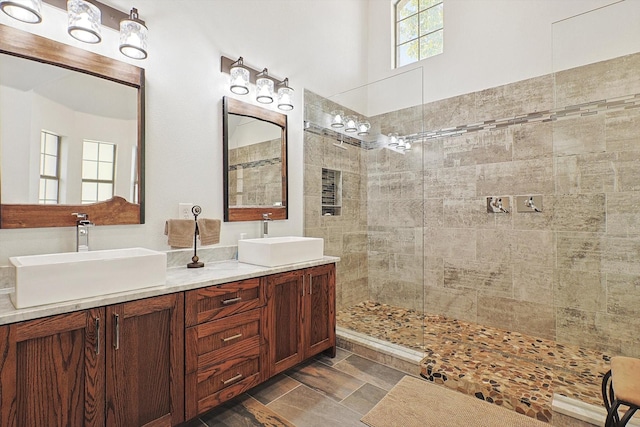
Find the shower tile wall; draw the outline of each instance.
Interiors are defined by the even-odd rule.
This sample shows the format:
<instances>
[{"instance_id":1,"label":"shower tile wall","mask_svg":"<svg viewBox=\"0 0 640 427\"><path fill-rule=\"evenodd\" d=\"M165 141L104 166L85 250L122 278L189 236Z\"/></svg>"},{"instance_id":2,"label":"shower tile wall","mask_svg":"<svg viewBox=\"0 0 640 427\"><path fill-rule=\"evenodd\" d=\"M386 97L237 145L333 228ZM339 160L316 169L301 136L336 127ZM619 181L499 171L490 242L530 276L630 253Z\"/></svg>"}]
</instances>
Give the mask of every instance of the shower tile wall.
<instances>
[{"instance_id":1,"label":"shower tile wall","mask_svg":"<svg viewBox=\"0 0 640 427\"><path fill-rule=\"evenodd\" d=\"M338 280L343 292L342 308L365 296L377 302L421 310L423 294L425 314L438 314L597 349L614 354L640 356L640 192L640 72L640 53L369 118L374 129L404 133L420 132L422 113L427 138L404 155L380 148L363 150L360 181L369 198L360 200L359 242L365 234L368 242L368 292L362 291L367 274L360 275L356 293L352 290L350 281L342 282L342 275L361 274L352 271L352 265L342 264ZM542 195L543 213L487 214L486 196L511 196ZM305 195L305 219L327 233L333 228L310 212L320 207ZM449 131L457 128L474 129L455 137L435 136L431 131ZM305 152L321 145L316 136L305 135Z\"/></svg>"},{"instance_id":2,"label":"shower tile wall","mask_svg":"<svg viewBox=\"0 0 640 427\"><path fill-rule=\"evenodd\" d=\"M369 298L367 248L366 176L364 166L363 150L353 145L345 144L346 150L335 147L333 143L339 143L336 139L328 136L304 132L304 194L305 236L325 238L325 255L338 256L342 259L337 265L337 308L347 307ZM340 216L323 216L321 212L322 195L322 168L342 171L342 207ZM316 121L318 115L325 111L332 111L337 105L309 91L305 91L305 118Z\"/></svg>"},{"instance_id":3,"label":"shower tile wall","mask_svg":"<svg viewBox=\"0 0 640 427\"><path fill-rule=\"evenodd\" d=\"M229 205L234 206L259 206L272 205L278 202L282 202L282 178L281 139L275 139L229 150Z\"/></svg>"}]
</instances>

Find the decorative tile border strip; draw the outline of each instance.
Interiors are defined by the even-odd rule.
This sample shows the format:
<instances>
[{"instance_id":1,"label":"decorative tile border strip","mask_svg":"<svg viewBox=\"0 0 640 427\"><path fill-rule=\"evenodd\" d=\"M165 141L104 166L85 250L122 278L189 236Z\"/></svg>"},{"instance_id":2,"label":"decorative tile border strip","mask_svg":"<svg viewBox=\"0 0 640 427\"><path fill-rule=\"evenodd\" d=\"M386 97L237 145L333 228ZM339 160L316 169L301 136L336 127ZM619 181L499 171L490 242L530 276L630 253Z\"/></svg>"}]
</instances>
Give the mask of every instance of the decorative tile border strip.
<instances>
[{"instance_id":1,"label":"decorative tile border strip","mask_svg":"<svg viewBox=\"0 0 640 427\"><path fill-rule=\"evenodd\" d=\"M279 157L268 159L264 159L257 161L247 162L241 163L234 165L229 165L229 171L238 170L239 168L246 169L254 168L271 165L281 164L282 159Z\"/></svg>"},{"instance_id":2,"label":"decorative tile border strip","mask_svg":"<svg viewBox=\"0 0 640 427\"><path fill-rule=\"evenodd\" d=\"M453 137L484 130L489 130L500 129L512 126L540 122L548 122L572 118L579 116L589 116L598 114L603 112L607 112L640 108L640 94L633 94L607 100L600 100L569 106L562 108L530 113L507 118L488 120L482 122L435 130L418 133L406 136L410 141L426 140L444 137Z\"/></svg>"}]
</instances>

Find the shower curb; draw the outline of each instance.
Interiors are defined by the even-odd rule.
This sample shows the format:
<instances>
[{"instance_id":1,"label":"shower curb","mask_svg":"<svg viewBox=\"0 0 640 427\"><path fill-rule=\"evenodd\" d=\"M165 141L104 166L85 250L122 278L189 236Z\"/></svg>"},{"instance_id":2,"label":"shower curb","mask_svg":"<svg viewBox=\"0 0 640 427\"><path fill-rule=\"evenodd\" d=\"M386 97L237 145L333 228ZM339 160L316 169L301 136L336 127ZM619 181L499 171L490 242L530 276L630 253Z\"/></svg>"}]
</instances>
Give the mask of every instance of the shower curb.
<instances>
[{"instance_id":1,"label":"shower curb","mask_svg":"<svg viewBox=\"0 0 640 427\"><path fill-rule=\"evenodd\" d=\"M424 356L423 352L410 349L360 333L356 332L340 327L336 327L337 343L338 346L353 353L366 358L386 365L415 376L419 375L420 371L420 364Z\"/></svg>"},{"instance_id":2,"label":"shower curb","mask_svg":"<svg viewBox=\"0 0 640 427\"><path fill-rule=\"evenodd\" d=\"M606 412L604 408L577 400L563 395L553 393L552 408L553 412L567 416L596 426L603 426L606 418ZM629 427L640 427L640 421L631 420L628 424Z\"/></svg>"}]
</instances>

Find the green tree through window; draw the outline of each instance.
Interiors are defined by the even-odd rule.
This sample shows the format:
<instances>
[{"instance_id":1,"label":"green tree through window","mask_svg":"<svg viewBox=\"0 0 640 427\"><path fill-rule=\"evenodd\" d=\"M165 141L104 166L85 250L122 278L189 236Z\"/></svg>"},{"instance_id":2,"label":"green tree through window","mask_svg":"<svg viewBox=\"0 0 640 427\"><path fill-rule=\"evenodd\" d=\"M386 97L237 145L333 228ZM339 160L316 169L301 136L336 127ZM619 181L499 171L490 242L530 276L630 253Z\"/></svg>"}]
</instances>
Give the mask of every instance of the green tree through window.
<instances>
[{"instance_id":1,"label":"green tree through window","mask_svg":"<svg viewBox=\"0 0 640 427\"><path fill-rule=\"evenodd\" d=\"M395 6L395 31L396 37L395 62L397 68L439 54L443 52L443 0L399 0Z\"/></svg>"}]
</instances>

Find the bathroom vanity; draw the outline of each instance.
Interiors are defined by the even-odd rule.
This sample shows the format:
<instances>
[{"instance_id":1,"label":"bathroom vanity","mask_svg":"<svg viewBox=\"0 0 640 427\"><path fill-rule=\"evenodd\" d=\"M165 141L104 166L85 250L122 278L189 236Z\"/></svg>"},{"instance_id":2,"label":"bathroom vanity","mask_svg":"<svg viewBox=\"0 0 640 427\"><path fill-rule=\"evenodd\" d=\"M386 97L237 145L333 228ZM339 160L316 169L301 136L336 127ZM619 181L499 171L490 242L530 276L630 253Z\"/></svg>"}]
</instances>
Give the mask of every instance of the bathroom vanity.
<instances>
[{"instance_id":1,"label":"bathroom vanity","mask_svg":"<svg viewBox=\"0 0 640 427\"><path fill-rule=\"evenodd\" d=\"M173 426L190 419L238 395L312 356L324 351L335 356L335 257L325 257L320 260L272 268L255 266L231 261L211 263L196 273L182 269L168 269L166 285L142 290L19 310L12 307L5 295L0 302L0 425Z\"/></svg>"}]
</instances>

